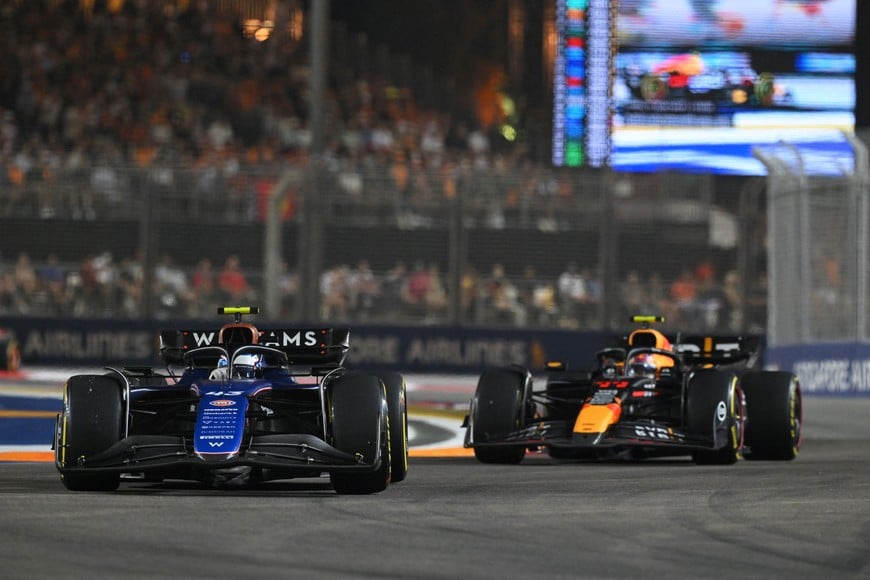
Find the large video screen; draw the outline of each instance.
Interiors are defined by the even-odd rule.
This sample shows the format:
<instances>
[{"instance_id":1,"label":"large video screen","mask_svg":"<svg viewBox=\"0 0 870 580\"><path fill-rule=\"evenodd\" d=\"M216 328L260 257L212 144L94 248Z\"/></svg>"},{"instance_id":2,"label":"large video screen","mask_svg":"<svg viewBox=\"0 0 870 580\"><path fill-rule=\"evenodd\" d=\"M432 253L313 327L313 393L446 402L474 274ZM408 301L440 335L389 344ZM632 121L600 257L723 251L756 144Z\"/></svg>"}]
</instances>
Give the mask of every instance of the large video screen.
<instances>
[{"instance_id":1,"label":"large video screen","mask_svg":"<svg viewBox=\"0 0 870 580\"><path fill-rule=\"evenodd\" d=\"M768 172L753 152L781 149L785 143L799 158L808 174L840 174L851 172L854 161L846 134L853 133L855 122L855 62L854 45L856 0L620 0L615 21L611 108L612 130L605 146L609 152L608 162L616 171L643 172L667 170L742 175L763 175Z\"/></svg>"},{"instance_id":2,"label":"large video screen","mask_svg":"<svg viewBox=\"0 0 870 580\"><path fill-rule=\"evenodd\" d=\"M610 134L612 118L612 82L614 6L609 0L556 0L557 45L554 68L553 163L559 166L585 166L600 167L607 164L610 153Z\"/></svg>"}]
</instances>

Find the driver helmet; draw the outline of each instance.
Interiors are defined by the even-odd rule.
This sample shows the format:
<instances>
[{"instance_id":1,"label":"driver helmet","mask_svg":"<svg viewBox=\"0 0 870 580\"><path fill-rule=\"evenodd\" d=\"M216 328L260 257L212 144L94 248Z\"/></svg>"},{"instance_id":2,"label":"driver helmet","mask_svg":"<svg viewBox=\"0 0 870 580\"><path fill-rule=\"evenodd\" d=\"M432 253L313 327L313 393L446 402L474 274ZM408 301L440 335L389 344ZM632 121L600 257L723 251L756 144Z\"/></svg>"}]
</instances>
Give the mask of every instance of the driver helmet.
<instances>
[{"instance_id":1,"label":"driver helmet","mask_svg":"<svg viewBox=\"0 0 870 580\"><path fill-rule=\"evenodd\" d=\"M636 356L629 362L627 374L629 376L655 378L657 370L657 366L651 354L644 353Z\"/></svg>"},{"instance_id":2,"label":"driver helmet","mask_svg":"<svg viewBox=\"0 0 870 580\"><path fill-rule=\"evenodd\" d=\"M256 378L259 372L264 366L261 356L256 354L241 354L234 359L233 370L233 374L238 378Z\"/></svg>"}]
</instances>

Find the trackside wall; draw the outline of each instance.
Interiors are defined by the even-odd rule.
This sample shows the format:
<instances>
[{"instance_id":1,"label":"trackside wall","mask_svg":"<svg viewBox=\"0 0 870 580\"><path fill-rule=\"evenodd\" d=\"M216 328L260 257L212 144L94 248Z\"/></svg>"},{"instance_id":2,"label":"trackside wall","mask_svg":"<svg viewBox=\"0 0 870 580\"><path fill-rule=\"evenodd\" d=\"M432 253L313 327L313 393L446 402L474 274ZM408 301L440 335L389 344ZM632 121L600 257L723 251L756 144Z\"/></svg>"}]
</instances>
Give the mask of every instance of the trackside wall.
<instances>
[{"instance_id":1,"label":"trackside wall","mask_svg":"<svg viewBox=\"0 0 870 580\"><path fill-rule=\"evenodd\" d=\"M540 370L548 360L563 360L572 368L590 368L594 362L594 354L612 335L603 332L515 330L441 326L351 326L351 349L346 364L352 368L402 371L406 373L453 373L474 374L489 366L520 364ZM226 321L205 324L201 321L175 321L169 326L159 321L84 321L76 319L0 318L0 326L14 330L20 344L24 370L29 366L63 366L74 367L140 365L160 365L157 338L163 328L191 329L215 327Z\"/></svg>"},{"instance_id":2,"label":"trackside wall","mask_svg":"<svg viewBox=\"0 0 870 580\"><path fill-rule=\"evenodd\" d=\"M796 372L801 383L804 394L844 395L842 396L870 396L870 343L853 342L849 343L814 343L786 346L770 346L765 354L768 367Z\"/></svg>"}]
</instances>

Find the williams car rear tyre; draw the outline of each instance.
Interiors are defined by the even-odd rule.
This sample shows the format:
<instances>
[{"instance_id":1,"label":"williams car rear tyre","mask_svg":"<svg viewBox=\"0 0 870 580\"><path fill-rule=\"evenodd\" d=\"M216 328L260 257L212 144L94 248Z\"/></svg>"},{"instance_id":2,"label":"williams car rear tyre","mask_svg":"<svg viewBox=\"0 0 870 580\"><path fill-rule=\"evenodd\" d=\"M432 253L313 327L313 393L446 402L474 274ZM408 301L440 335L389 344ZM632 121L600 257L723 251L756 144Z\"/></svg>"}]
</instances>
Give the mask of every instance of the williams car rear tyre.
<instances>
[{"instance_id":1,"label":"williams car rear tyre","mask_svg":"<svg viewBox=\"0 0 870 580\"><path fill-rule=\"evenodd\" d=\"M742 393L735 374L713 370L696 372L689 383L686 407L688 428L691 436L708 440L717 447L713 449L692 451L692 458L695 463L705 465L732 465L740 458L743 442L745 407Z\"/></svg>"},{"instance_id":2,"label":"williams car rear tyre","mask_svg":"<svg viewBox=\"0 0 870 580\"><path fill-rule=\"evenodd\" d=\"M61 467L87 466L87 459L107 449L122 438L124 408L121 385L112 377L101 375L79 375L69 378L64 391L64 410L59 419L56 458ZM120 473L61 473L62 484L70 491L113 491L119 487Z\"/></svg>"},{"instance_id":3,"label":"williams car rear tyre","mask_svg":"<svg viewBox=\"0 0 870 580\"><path fill-rule=\"evenodd\" d=\"M406 478L408 470L408 437L406 385L403 376L398 373L381 373L379 376L384 385L387 399L389 423L390 461L390 483L396 483L401 482Z\"/></svg>"},{"instance_id":4,"label":"williams car rear tyre","mask_svg":"<svg viewBox=\"0 0 870 580\"><path fill-rule=\"evenodd\" d=\"M746 396L747 414L746 443L746 458L754 460L793 460L798 456L801 439L802 413L802 399L799 381L793 373L780 371L750 372L743 377L742 384Z\"/></svg>"},{"instance_id":5,"label":"williams car rear tyre","mask_svg":"<svg viewBox=\"0 0 870 580\"><path fill-rule=\"evenodd\" d=\"M334 380L329 386L329 412L331 419L332 445L338 449L361 458L364 463L373 464L379 460L375 471L360 473L352 471L336 471L331 473L331 482L337 494L370 494L384 491L390 479L390 455L388 435L388 410L385 389L379 377L355 373L348 373Z\"/></svg>"},{"instance_id":6,"label":"williams car rear tyre","mask_svg":"<svg viewBox=\"0 0 870 580\"><path fill-rule=\"evenodd\" d=\"M480 377L472 404L471 422L472 438L474 445L474 455L480 462L496 464L516 464L523 460L526 450L524 446L507 446L479 447L477 443L497 442L504 439L507 435L522 428L533 411L530 407L531 384L530 377L526 371L518 367L487 369Z\"/></svg>"}]
</instances>

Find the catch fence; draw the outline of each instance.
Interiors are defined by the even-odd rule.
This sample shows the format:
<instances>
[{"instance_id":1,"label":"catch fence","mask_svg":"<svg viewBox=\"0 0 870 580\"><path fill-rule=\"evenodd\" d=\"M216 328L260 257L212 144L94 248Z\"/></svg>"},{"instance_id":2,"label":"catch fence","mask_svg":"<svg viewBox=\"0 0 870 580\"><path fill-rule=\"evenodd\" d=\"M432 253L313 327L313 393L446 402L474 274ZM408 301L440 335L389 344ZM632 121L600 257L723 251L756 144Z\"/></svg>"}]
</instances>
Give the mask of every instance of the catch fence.
<instances>
[{"instance_id":1,"label":"catch fence","mask_svg":"<svg viewBox=\"0 0 870 580\"><path fill-rule=\"evenodd\" d=\"M420 159L384 155L358 160L325 158L311 164L299 159L246 160L230 159L192 165L159 160L146 167L99 164L59 170L0 187L0 258L3 271L0 312L8 317L33 315L130 318L211 317L219 304L260 303L266 319L292 319L300 322L445 324L471 326L607 329L623 327L630 313L663 313L673 329L703 332L760 332L767 321L763 245L752 232L765 184L759 178L722 183L707 175L633 174L555 169L495 156L490 164L458 157L427 166Z\"/></svg>"},{"instance_id":2,"label":"catch fence","mask_svg":"<svg viewBox=\"0 0 870 580\"><path fill-rule=\"evenodd\" d=\"M787 144L756 151L756 155L768 169L767 189L769 234L769 295L771 299L768 317L768 341L772 346L837 341L866 341L870 333L867 306L869 298L870 256L868 252L868 199L870 184L867 148L858 138L848 136L854 150L854 166L842 167L840 176L816 177L808 176L799 150Z\"/></svg>"}]
</instances>

